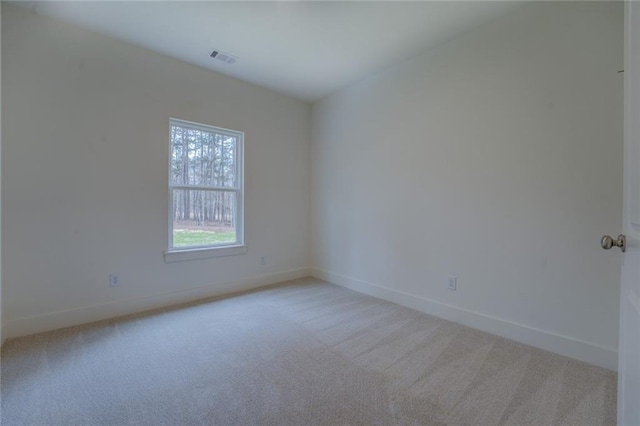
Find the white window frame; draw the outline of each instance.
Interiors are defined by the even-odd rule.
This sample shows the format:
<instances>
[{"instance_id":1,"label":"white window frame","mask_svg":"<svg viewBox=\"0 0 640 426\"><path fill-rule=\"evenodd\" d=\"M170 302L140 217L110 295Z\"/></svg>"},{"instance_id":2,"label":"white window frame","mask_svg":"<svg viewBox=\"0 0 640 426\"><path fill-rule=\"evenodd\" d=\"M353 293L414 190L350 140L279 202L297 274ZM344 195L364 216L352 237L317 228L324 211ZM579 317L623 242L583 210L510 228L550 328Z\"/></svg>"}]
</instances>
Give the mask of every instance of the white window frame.
<instances>
[{"instance_id":1,"label":"white window frame","mask_svg":"<svg viewBox=\"0 0 640 426\"><path fill-rule=\"evenodd\" d=\"M166 262L172 262L242 254L247 253L247 247L244 242L244 133L239 131L178 119L170 118L169 122L168 165L168 192L169 196L168 213L168 250L164 252ZM226 187L195 185L173 185L171 181L172 154L171 135L171 128L175 125L230 136L236 138L236 187ZM189 190L199 189L216 191L231 192L236 193L236 214L235 223L236 241L231 243L223 243L212 245L177 247L173 247L173 196L174 190Z\"/></svg>"}]
</instances>

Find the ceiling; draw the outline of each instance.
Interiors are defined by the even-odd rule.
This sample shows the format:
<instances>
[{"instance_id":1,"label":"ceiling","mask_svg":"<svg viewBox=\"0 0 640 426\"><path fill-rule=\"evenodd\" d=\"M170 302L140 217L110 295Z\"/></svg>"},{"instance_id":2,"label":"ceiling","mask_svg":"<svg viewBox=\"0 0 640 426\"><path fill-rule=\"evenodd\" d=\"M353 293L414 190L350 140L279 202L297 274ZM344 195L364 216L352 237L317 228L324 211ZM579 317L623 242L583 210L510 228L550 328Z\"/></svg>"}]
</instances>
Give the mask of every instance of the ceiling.
<instances>
[{"instance_id":1,"label":"ceiling","mask_svg":"<svg viewBox=\"0 0 640 426\"><path fill-rule=\"evenodd\" d=\"M18 2L20 6L30 8L35 12L60 19L90 30L307 101L314 101L386 67L415 55L433 46L511 11L520 3L509 1L496 2L474 1L423 2L297 1L222 2L212 1L107 1L67 2L47 1L43 2ZM239 57L235 64L228 64L208 57L215 48Z\"/></svg>"}]
</instances>

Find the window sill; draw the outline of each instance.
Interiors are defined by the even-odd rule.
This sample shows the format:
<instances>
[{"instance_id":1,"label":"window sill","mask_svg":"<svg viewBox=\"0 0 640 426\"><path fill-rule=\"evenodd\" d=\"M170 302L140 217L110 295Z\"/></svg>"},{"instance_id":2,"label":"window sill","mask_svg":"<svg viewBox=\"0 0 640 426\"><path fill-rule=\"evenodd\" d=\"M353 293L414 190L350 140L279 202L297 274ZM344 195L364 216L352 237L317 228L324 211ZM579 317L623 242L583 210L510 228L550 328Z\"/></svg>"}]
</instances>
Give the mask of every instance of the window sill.
<instances>
[{"instance_id":1,"label":"window sill","mask_svg":"<svg viewBox=\"0 0 640 426\"><path fill-rule=\"evenodd\" d=\"M246 254L249 248L245 245L238 245L236 246L211 247L201 248L195 248L180 250L171 250L164 252L165 263L169 263L202 259Z\"/></svg>"}]
</instances>

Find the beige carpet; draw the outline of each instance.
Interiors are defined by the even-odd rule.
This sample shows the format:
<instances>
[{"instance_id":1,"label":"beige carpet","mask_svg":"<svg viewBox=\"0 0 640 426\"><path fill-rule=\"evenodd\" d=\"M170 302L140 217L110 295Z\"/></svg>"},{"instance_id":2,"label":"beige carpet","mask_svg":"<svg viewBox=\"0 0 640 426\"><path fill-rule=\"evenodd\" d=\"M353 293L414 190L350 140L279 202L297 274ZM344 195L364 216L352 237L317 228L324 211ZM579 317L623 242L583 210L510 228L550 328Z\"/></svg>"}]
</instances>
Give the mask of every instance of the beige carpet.
<instances>
[{"instance_id":1,"label":"beige carpet","mask_svg":"<svg viewBox=\"0 0 640 426\"><path fill-rule=\"evenodd\" d=\"M496 337L312 279L305 279L260 291L189 306L56 331L9 341L2 348L2 425L341 425L402 425L433 424L522 425L528 424L615 425L616 376L613 372Z\"/></svg>"}]
</instances>

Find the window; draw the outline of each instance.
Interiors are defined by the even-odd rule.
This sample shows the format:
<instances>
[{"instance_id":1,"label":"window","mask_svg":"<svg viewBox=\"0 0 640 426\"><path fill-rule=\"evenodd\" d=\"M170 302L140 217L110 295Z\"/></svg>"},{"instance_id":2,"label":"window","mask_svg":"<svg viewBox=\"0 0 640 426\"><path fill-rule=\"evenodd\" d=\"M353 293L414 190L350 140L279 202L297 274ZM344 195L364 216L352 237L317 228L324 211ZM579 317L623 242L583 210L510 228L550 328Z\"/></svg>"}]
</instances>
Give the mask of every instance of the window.
<instances>
[{"instance_id":1,"label":"window","mask_svg":"<svg viewBox=\"0 0 640 426\"><path fill-rule=\"evenodd\" d=\"M243 133L175 119L170 119L170 144L169 185L170 211L169 254L179 251L202 249L236 248L243 245ZM221 254L237 254L231 250Z\"/></svg>"}]
</instances>

